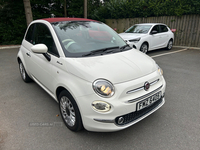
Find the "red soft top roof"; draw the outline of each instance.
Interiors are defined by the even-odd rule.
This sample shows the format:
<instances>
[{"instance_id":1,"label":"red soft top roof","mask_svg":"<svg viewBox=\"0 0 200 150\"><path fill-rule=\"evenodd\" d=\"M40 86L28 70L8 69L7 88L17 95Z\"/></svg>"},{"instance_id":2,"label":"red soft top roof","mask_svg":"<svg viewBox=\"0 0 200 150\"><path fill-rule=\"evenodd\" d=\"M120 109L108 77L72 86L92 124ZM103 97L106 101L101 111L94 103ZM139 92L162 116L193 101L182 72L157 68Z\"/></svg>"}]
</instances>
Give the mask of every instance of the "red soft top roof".
<instances>
[{"instance_id":1,"label":"red soft top roof","mask_svg":"<svg viewBox=\"0 0 200 150\"><path fill-rule=\"evenodd\" d=\"M96 21L94 20L82 18L45 18L40 20L45 20L51 23L55 22L68 21Z\"/></svg>"}]
</instances>

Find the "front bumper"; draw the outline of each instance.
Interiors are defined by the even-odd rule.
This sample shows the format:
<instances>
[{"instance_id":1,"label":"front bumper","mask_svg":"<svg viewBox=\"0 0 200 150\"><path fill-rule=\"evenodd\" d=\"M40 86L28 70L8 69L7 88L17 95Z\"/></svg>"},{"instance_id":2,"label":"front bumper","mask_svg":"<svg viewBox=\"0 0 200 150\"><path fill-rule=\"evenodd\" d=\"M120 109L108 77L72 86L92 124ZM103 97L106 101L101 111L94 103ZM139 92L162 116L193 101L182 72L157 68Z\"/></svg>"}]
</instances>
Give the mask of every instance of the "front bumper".
<instances>
[{"instance_id":1,"label":"front bumper","mask_svg":"<svg viewBox=\"0 0 200 150\"><path fill-rule=\"evenodd\" d=\"M125 40L128 45L132 48L134 48L138 50L140 50L141 44L143 44L139 41L140 42L130 42L127 40Z\"/></svg>"},{"instance_id":2,"label":"front bumper","mask_svg":"<svg viewBox=\"0 0 200 150\"><path fill-rule=\"evenodd\" d=\"M109 132L121 130L131 126L136 123L148 116L157 110L165 103L165 99L164 95L166 86L166 83L163 77L164 76L160 76L155 72L151 74L136 80L118 84L119 85L115 85L116 90L116 94L111 98L102 98L95 94L85 96L77 98L77 100L82 117L83 124L85 129L91 131ZM136 111L137 103L156 93L156 92L160 92L161 90L162 94L161 98L151 105L150 106L139 111ZM105 101L111 105L111 110L107 112L99 112L94 110L91 105L93 101L94 101L98 100ZM149 90L150 91L146 91L142 90L133 92L134 93L127 94L128 91L131 91L131 89L136 89L136 87L140 87L141 82L143 85L144 81L147 81L151 82L158 79L159 76L159 80L160 81L155 84L153 84ZM118 124L118 119L122 116L123 116L125 120L125 124Z\"/></svg>"},{"instance_id":3,"label":"front bumper","mask_svg":"<svg viewBox=\"0 0 200 150\"><path fill-rule=\"evenodd\" d=\"M121 116L116 117L114 120L96 119L93 119L96 121L106 123L113 123L118 126L120 127L130 124L132 125L138 122L138 120L139 122L141 117L142 119L142 117L147 115L147 116L149 115L158 109L163 105L165 101L164 96L163 97L150 106L146 108L139 111L135 111ZM119 125L120 118L123 118L123 123L120 123Z\"/></svg>"}]
</instances>

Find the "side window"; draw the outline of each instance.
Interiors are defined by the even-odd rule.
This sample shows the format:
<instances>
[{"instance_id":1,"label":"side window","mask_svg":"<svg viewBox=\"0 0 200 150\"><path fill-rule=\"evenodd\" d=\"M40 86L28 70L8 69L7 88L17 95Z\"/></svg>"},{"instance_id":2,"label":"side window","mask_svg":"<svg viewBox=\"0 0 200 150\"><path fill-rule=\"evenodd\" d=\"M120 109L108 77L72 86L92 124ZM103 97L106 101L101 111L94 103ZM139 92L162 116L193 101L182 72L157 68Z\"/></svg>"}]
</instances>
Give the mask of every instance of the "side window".
<instances>
[{"instance_id":1,"label":"side window","mask_svg":"<svg viewBox=\"0 0 200 150\"><path fill-rule=\"evenodd\" d=\"M25 40L26 40L32 44L33 44L33 35L34 31L33 33L34 28L34 24L32 24L29 28L26 35Z\"/></svg>"},{"instance_id":2,"label":"side window","mask_svg":"<svg viewBox=\"0 0 200 150\"><path fill-rule=\"evenodd\" d=\"M157 31L157 33L160 33L159 25L155 25L151 31Z\"/></svg>"},{"instance_id":3,"label":"side window","mask_svg":"<svg viewBox=\"0 0 200 150\"><path fill-rule=\"evenodd\" d=\"M48 52L56 56L59 56L55 43L51 34L50 31L46 25L41 23L37 23L36 26L35 34L34 39L34 44L45 44L48 48Z\"/></svg>"},{"instance_id":4,"label":"side window","mask_svg":"<svg viewBox=\"0 0 200 150\"><path fill-rule=\"evenodd\" d=\"M160 25L161 31L162 32L167 32L168 30L168 28L164 25Z\"/></svg>"}]
</instances>

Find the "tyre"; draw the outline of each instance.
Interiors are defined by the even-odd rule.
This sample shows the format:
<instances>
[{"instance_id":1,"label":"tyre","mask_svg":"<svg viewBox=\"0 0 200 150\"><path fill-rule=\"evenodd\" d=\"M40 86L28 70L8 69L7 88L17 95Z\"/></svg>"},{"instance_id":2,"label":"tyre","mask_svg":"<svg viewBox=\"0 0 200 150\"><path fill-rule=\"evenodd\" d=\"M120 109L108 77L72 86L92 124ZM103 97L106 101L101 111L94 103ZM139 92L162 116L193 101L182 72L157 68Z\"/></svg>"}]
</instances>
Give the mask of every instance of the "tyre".
<instances>
[{"instance_id":1,"label":"tyre","mask_svg":"<svg viewBox=\"0 0 200 150\"><path fill-rule=\"evenodd\" d=\"M173 40L171 38L171 41L170 39L166 48L169 50L171 50L173 45Z\"/></svg>"},{"instance_id":2,"label":"tyre","mask_svg":"<svg viewBox=\"0 0 200 150\"><path fill-rule=\"evenodd\" d=\"M75 131L75 132L79 131L83 129L82 121L81 117L80 112L76 103L73 97L65 90L61 92L59 96L59 107L62 118L65 124L71 131Z\"/></svg>"},{"instance_id":3,"label":"tyre","mask_svg":"<svg viewBox=\"0 0 200 150\"><path fill-rule=\"evenodd\" d=\"M143 43L140 48L140 51L144 53L147 53L148 51L148 44L147 43Z\"/></svg>"},{"instance_id":4,"label":"tyre","mask_svg":"<svg viewBox=\"0 0 200 150\"><path fill-rule=\"evenodd\" d=\"M22 62L20 60L19 63L19 68L21 76L23 80L23 81L27 83L32 81L32 80L27 73Z\"/></svg>"}]
</instances>

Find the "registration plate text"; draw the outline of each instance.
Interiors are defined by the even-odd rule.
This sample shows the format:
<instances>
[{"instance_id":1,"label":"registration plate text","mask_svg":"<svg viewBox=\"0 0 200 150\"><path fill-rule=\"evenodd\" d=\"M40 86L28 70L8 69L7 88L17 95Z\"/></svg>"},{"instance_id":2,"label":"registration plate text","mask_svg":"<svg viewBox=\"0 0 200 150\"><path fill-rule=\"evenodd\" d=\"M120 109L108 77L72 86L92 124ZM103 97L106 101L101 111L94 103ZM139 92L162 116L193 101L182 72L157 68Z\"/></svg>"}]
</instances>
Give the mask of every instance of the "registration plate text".
<instances>
[{"instance_id":1,"label":"registration plate text","mask_svg":"<svg viewBox=\"0 0 200 150\"><path fill-rule=\"evenodd\" d=\"M137 103L137 111L141 110L151 105L155 102L160 99L162 95L161 92L161 91L149 97L144 100L141 101Z\"/></svg>"}]
</instances>

